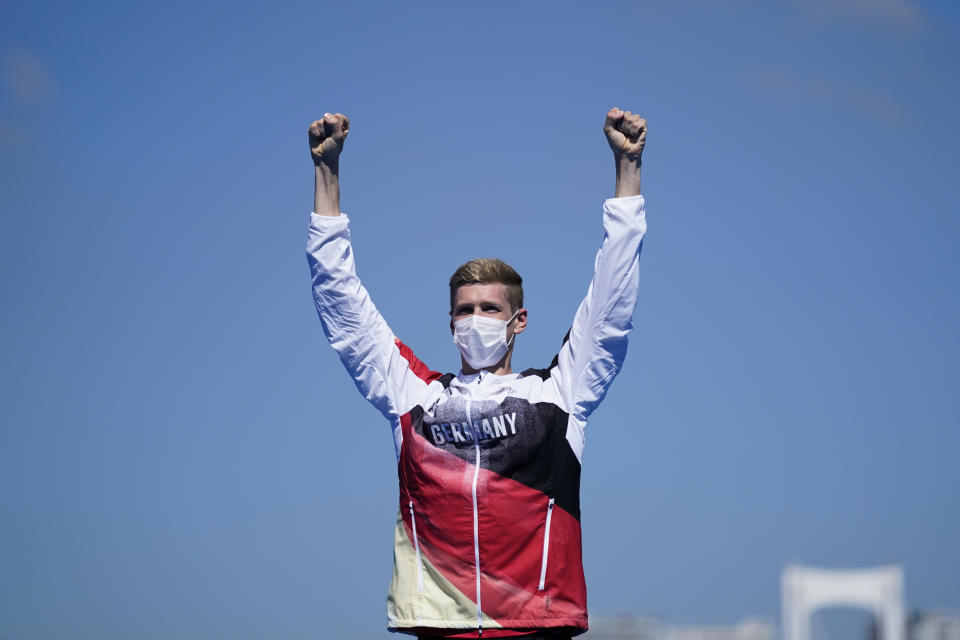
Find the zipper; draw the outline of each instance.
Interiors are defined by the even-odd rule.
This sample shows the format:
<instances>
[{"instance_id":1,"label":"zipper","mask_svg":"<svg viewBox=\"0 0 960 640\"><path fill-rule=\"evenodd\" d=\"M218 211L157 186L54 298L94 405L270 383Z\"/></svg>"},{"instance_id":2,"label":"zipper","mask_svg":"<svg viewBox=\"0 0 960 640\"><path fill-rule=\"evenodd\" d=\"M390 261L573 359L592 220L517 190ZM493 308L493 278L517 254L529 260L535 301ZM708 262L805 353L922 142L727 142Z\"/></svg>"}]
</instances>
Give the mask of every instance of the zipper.
<instances>
[{"instance_id":1,"label":"zipper","mask_svg":"<svg viewBox=\"0 0 960 640\"><path fill-rule=\"evenodd\" d=\"M550 528L553 508L554 506L554 498L550 498L547 505L547 509L543 547L541 570L538 590L544 590L545 586L545 580L547 568Z\"/></svg>"},{"instance_id":2,"label":"zipper","mask_svg":"<svg viewBox=\"0 0 960 640\"><path fill-rule=\"evenodd\" d=\"M414 510L414 505L413 501L409 501L409 511L411 520L417 567L418 589L422 593L424 589L423 574L423 567L417 533Z\"/></svg>"},{"instance_id":3,"label":"zipper","mask_svg":"<svg viewBox=\"0 0 960 640\"><path fill-rule=\"evenodd\" d=\"M477 613L478 637L482 637L482 616L480 559L478 525L478 510L477 489L480 467L480 454L479 437L473 424L471 413L471 401L466 399L466 414L469 427L474 439L476 456L474 473L472 484L473 525L476 577L476 591Z\"/></svg>"}]
</instances>

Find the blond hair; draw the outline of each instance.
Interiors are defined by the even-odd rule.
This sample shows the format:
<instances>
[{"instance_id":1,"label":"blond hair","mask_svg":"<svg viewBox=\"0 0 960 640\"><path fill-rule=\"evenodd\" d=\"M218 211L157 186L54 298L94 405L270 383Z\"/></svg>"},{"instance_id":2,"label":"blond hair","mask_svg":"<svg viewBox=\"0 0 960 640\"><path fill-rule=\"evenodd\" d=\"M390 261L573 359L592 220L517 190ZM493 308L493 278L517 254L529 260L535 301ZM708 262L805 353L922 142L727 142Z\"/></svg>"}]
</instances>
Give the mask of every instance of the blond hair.
<instances>
[{"instance_id":1,"label":"blond hair","mask_svg":"<svg viewBox=\"0 0 960 640\"><path fill-rule=\"evenodd\" d=\"M522 278L511 266L497 258L477 258L461 265L452 275L449 282L451 312L454 305L457 290L463 285L500 283L505 285L507 300L511 306L511 311L515 311L523 306L523 299Z\"/></svg>"}]
</instances>

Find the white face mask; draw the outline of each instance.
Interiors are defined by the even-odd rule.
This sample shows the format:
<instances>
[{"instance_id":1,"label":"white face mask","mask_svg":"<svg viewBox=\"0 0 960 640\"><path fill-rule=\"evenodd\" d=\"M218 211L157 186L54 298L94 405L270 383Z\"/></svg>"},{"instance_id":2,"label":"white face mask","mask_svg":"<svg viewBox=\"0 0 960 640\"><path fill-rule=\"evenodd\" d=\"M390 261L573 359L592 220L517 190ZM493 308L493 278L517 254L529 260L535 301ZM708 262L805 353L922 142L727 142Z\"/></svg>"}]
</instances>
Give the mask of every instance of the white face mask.
<instances>
[{"instance_id":1,"label":"white face mask","mask_svg":"<svg viewBox=\"0 0 960 640\"><path fill-rule=\"evenodd\" d=\"M513 341L513 335L508 342L506 335L506 327L518 314L519 310L507 321L496 319L474 314L455 322L453 339L467 363L475 369L480 369L494 365L502 359Z\"/></svg>"}]
</instances>

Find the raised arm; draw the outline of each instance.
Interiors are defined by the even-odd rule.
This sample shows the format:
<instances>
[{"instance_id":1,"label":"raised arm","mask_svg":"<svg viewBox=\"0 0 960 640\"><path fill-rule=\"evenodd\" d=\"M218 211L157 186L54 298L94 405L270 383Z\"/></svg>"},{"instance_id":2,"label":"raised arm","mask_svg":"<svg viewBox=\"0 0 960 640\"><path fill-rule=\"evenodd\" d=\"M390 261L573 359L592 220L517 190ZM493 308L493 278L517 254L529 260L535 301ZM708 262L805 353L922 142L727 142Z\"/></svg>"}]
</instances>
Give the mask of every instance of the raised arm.
<instances>
[{"instance_id":1,"label":"raised arm","mask_svg":"<svg viewBox=\"0 0 960 640\"><path fill-rule=\"evenodd\" d=\"M325 216L340 216L339 159L346 137L349 132L349 118L339 113L335 114L325 113L323 119L312 122L308 131L311 154L315 168L314 213Z\"/></svg>"},{"instance_id":2,"label":"raised arm","mask_svg":"<svg viewBox=\"0 0 960 640\"><path fill-rule=\"evenodd\" d=\"M423 394L425 387L439 375L430 371L414 357L408 348L396 339L356 274L348 217L339 210L339 158L349 127L349 120L341 114L325 114L324 119L313 122L309 128L309 143L315 167L315 200L308 231L307 255L312 281L313 297L325 334L361 393L391 421L398 456L401 443L400 416L410 410L414 401Z\"/></svg>"},{"instance_id":3,"label":"raised arm","mask_svg":"<svg viewBox=\"0 0 960 640\"><path fill-rule=\"evenodd\" d=\"M578 457L583 445L583 431L587 418L603 398L613 379L620 370L626 354L628 333L632 328L632 313L637 300L639 283L639 255L646 228L643 198L640 194L641 156L646 136L646 121L638 116L615 108L608 112L604 126L604 132L613 151L616 167L616 196L604 202L603 211L604 237L595 259L594 274L587 292L575 315L573 324L557 358L556 383L571 417L567 437Z\"/></svg>"}]
</instances>

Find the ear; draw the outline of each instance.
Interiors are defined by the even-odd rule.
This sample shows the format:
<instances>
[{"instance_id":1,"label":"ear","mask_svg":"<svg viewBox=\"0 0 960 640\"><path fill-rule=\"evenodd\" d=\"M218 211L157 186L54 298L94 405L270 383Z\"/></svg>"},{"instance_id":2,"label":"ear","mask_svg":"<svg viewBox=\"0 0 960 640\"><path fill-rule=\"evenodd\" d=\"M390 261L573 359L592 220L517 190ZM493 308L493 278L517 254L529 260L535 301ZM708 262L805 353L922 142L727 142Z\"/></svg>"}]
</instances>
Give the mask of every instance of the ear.
<instances>
[{"instance_id":1,"label":"ear","mask_svg":"<svg viewBox=\"0 0 960 640\"><path fill-rule=\"evenodd\" d=\"M528 313L526 308L521 308L517 313L516 317L514 320L514 328L513 333L516 334L522 333L526 329L527 325Z\"/></svg>"},{"instance_id":2,"label":"ear","mask_svg":"<svg viewBox=\"0 0 960 640\"><path fill-rule=\"evenodd\" d=\"M452 311L450 314L450 320L449 324L451 335L455 334L454 333L454 323L452 315Z\"/></svg>"}]
</instances>

